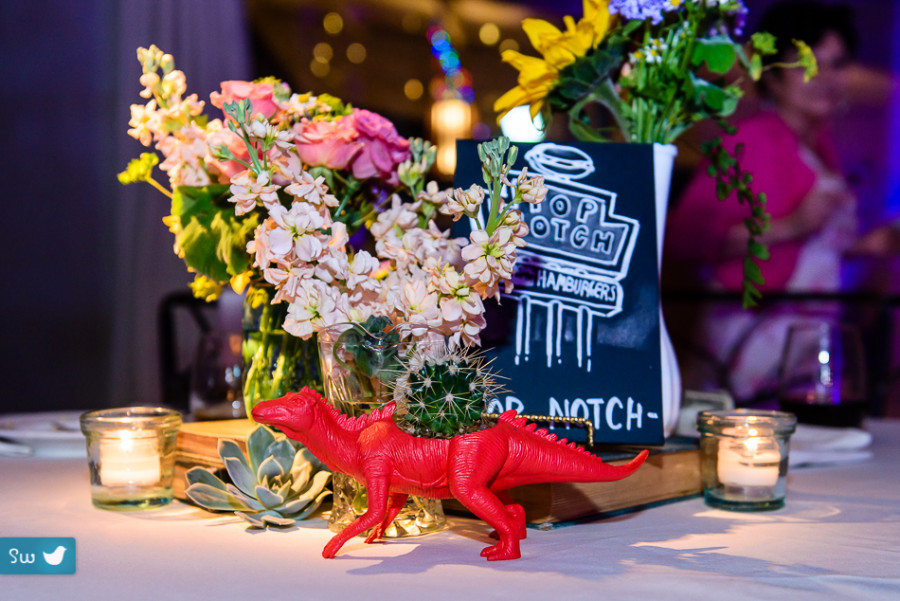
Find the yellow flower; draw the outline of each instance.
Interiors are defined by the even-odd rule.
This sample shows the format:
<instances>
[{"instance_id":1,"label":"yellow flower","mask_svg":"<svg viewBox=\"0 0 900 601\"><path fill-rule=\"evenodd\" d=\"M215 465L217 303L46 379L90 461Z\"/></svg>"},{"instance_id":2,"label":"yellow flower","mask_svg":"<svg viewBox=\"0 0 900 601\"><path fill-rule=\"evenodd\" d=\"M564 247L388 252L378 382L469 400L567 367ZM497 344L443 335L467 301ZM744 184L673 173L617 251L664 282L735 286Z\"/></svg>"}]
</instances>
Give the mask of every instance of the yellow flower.
<instances>
[{"instance_id":1,"label":"yellow flower","mask_svg":"<svg viewBox=\"0 0 900 601\"><path fill-rule=\"evenodd\" d=\"M498 120L513 108L526 104L531 106L532 119L540 112L544 98L552 90L559 78L558 71L545 61L534 57L527 56L512 50L507 50L502 53L502 60L510 64L519 71L518 85L499 98L494 105L494 110L499 113Z\"/></svg>"},{"instance_id":2,"label":"yellow flower","mask_svg":"<svg viewBox=\"0 0 900 601\"><path fill-rule=\"evenodd\" d=\"M803 41L794 39L793 42L798 52L798 65L804 68L804 82L807 82L818 74L817 60L811 48Z\"/></svg>"},{"instance_id":3,"label":"yellow flower","mask_svg":"<svg viewBox=\"0 0 900 601\"><path fill-rule=\"evenodd\" d=\"M571 16L564 16L565 32L548 22L538 19L525 19L521 24L533 47L541 54L541 58L527 56L512 50L502 52L502 60L519 70L518 85L499 98L494 105L494 110L499 113L498 120L514 107L529 104L532 119L541 111L543 100L554 88L559 79L559 71L581 58L600 43L608 31L611 19L608 9L608 0L583 0L583 18L576 23Z\"/></svg>"},{"instance_id":4,"label":"yellow flower","mask_svg":"<svg viewBox=\"0 0 900 601\"><path fill-rule=\"evenodd\" d=\"M251 272L247 271L237 275L232 276L230 280L230 284L235 293L240 294L242 293L251 280Z\"/></svg>"},{"instance_id":5,"label":"yellow flower","mask_svg":"<svg viewBox=\"0 0 900 601\"><path fill-rule=\"evenodd\" d=\"M592 43L592 48L596 48L605 37L611 26L615 17L609 13L609 4L608 0L583 0L583 8L584 16L581 22L586 22L591 25L593 38Z\"/></svg>"},{"instance_id":6,"label":"yellow flower","mask_svg":"<svg viewBox=\"0 0 900 601\"><path fill-rule=\"evenodd\" d=\"M169 215L162 218L163 223L167 226L170 232L177 235L181 231L180 219L178 216L173 214L174 215Z\"/></svg>"},{"instance_id":7,"label":"yellow flower","mask_svg":"<svg viewBox=\"0 0 900 601\"><path fill-rule=\"evenodd\" d=\"M205 300L207 302L212 302L218 299L222 292L222 287L218 282L200 274L196 274L193 282L189 285L195 297Z\"/></svg>"}]
</instances>

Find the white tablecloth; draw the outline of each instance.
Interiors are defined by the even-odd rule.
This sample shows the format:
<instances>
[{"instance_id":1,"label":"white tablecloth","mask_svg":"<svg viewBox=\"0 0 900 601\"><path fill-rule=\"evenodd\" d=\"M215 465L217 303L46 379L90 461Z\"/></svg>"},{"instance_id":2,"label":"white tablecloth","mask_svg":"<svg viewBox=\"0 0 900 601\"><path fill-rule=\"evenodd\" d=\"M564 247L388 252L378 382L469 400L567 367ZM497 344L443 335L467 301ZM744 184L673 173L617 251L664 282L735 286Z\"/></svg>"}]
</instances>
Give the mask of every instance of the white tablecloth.
<instances>
[{"instance_id":1,"label":"white tablecloth","mask_svg":"<svg viewBox=\"0 0 900 601\"><path fill-rule=\"evenodd\" d=\"M787 506L775 512L741 514L712 509L696 498L598 522L543 531L529 530L521 560L487 563L478 553L490 542L485 524L465 518L451 518L451 529L426 537L365 546L360 538L346 544L337 559L323 560L320 553L331 534L319 518L289 532L252 532L234 518L216 516L178 502L165 509L130 514L97 510L90 504L87 466L83 459L0 458L0 536L74 537L77 542L77 573L69 576L0 576L0 598L11 601L34 600L126 599L130 601L182 599L425 600L438 599L767 599L900 599L900 422L876 421L867 426L874 433L873 459L852 464L794 470L789 476Z\"/></svg>"}]
</instances>

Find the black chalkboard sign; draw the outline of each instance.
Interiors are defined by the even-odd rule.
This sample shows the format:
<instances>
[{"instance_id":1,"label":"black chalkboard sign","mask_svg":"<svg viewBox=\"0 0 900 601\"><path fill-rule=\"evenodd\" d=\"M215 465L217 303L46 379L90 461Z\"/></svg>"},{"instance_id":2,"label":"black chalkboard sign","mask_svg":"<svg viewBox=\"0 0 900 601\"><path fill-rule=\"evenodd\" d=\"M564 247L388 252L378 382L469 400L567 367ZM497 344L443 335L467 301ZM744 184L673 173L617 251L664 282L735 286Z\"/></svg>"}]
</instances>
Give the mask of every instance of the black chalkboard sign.
<instances>
[{"instance_id":1,"label":"black chalkboard sign","mask_svg":"<svg viewBox=\"0 0 900 601\"><path fill-rule=\"evenodd\" d=\"M529 230L526 248L520 250L512 294L503 294L501 304L486 300L488 326L481 339L494 368L507 380L509 392L492 401L489 410L496 413L513 408L524 414L591 419L596 443L662 444L663 434L657 234L652 145L630 144L519 144L519 158L509 179L513 181L525 164L529 175L542 175L550 191L541 205L520 205ZM458 141L455 185L464 188L483 183L476 141ZM583 429L554 426L558 436L583 441ZM462 234L471 226L460 221Z\"/></svg>"}]
</instances>

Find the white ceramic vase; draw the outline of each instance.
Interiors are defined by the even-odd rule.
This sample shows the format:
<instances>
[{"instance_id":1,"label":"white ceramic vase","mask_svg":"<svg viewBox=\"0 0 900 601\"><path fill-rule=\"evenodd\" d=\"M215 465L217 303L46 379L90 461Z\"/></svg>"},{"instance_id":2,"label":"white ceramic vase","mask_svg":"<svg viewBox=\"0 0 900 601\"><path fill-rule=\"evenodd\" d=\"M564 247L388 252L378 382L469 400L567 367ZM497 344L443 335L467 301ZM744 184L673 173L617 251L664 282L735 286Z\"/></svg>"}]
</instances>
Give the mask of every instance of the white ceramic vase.
<instances>
[{"instance_id":1,"label":"white ceramic vase","mask_svg":"<svg viewBox=\"0 0 900 601\"><path fill-rule=\"evenodd\" d=\"M662 406L664 435L669 437L677 425L681 403L682 393L681 377L673 345L665 324L661 305L660 308L660 337L662 384ZM677 148L673 145L654 144L654 170L658 256L658 267L661 274L664 234L672 174Z\"/></svg>"}]
</instances>

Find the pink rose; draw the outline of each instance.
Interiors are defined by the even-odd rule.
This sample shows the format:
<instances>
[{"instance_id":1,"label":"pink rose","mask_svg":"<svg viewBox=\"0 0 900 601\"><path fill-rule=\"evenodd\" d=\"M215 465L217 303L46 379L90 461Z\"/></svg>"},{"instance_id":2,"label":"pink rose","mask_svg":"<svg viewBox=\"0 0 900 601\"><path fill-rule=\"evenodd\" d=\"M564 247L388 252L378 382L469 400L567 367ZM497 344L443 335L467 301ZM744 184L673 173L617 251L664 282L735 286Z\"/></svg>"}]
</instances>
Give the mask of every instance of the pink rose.
<instances>
[{"instance_id":1,"label":"pink rose","mask_svg":"<svg viewBox=\"0 0 900 601\"><path fill-rule=\"evenodd\" d=\"M224 105L235 100L250 99L252 106L252 114L263 114L267 119L271 119L280 109L274 97L274 86L272 82L258 83L237 80L221 82L222 92L214 92L210 94L211 103L219 109L223 109ZM282 82L281 86L287 87Z\"/></svg>"},{"instance_id":2,"label":"pink rose","mask_svg":"<svg viewBox=\"0 0 900 601\"><path fill-rule=\"evenodd\" d=\"M363 144L357 140L357 133L350 118L346 117L333 121L309 121L305 119L294 126L296 148L301 161L308 166L321 166L333 169L344 169L353 158L362 150Z\"/></svg>"},{"instance_id":3,"label":"pink rose","mask_svg":"<svg viewBox=\"0 0 900 601\"><path fill-rule=\"evenodd\" d=\"M399 182L395 167L410 157L409 141L399 136L393 124L381 115L365 110L355 109L347 119L352 119L359 141L363 143L362 150L354 158L351 165L353 175L358 179L365 179L378 176L392 184Z\"/></svg>"},{"instance_id":4,"label":"pink rose","mask_svg":"<svg viewBox=\"0 0 900 601\"><path fill-rule=\"evenodd\" d=\"M210 151L205 160L210 172L220 174L219 183L226 183L230 181L231 177L247 168L243 165L235 161L224 161L216 159L212 153L213 149L219 146L225 146L238 158L245 161L249 161L249 153L243 140L228 128L222 128L207 137L206 142Z\"/></svg>"}]
</instances>

